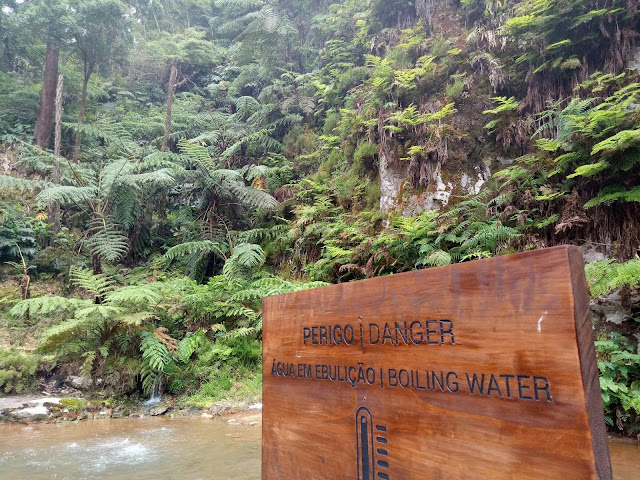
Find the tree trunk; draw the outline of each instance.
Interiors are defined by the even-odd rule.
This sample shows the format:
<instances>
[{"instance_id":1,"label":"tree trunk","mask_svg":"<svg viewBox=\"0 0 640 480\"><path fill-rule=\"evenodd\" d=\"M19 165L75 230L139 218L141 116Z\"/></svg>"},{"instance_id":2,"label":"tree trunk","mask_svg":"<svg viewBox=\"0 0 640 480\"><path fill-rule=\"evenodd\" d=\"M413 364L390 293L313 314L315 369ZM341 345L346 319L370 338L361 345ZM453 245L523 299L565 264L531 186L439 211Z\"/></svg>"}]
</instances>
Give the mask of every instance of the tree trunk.
<instances>
[{"instance_id":1,"label":"tree trunk","mask_svg":"<svg viewBox=\"0 0 640 480\"><path fill-rule=\"evenodd\" d=\"M58 75L59 57L59 49L51 40L47 44L45 66L43 84L41 95L40 107L34 133L36 145L42 148L48 148L50 141L54 115L54 103L56 91L56 84Z\"/></svg>"},{"instance_id":2,"label":"tree trunk","mask_svg":"<svg viewBox=\"0 0 640 480\"><path fill-rule=\"evenodd\" d=\"M61 74L58 78L57 88L55 102L55 125L54 148L54 154L56 158L54 159L53 182L57 186L60 182L60 163L59 159L61 151L61 131L62 109L62 99L64 80L63 76ZM58 201L52 201L49 207L49 213L48 211L49 221L53 224L53 233L58 233L60 230L59 205Z\"/></svg>"},{"instance_id":3,"label":"tree trunk","mask_svg":"<svg viewBox=\"0 0 640 480\"><path fill-rule=\"evenodd\" d=\"M171 65L170 80L169 78L166 118L164 136L162 145L161 150L163 152L167 150L171 128L172 116L172 107L174 94L176 89L176 85L178 70L178 61L173 61Z\"/></svg>"},{"instance_id":4,"label":"tree trunk","mask_svg":"<svg viewBox=\"0 0 640 480\"><path fill-rule=\"evenodd\" d=\"M85 72L80 109L78 117L78 126L82 125L84 121L86 104L88 91L88 84L91 76L92 68ZM81 146L81 135L79 131L76 133L74 150L72 159L75 163L79 163L79 158Z\"/></svg>"}]
</instances>

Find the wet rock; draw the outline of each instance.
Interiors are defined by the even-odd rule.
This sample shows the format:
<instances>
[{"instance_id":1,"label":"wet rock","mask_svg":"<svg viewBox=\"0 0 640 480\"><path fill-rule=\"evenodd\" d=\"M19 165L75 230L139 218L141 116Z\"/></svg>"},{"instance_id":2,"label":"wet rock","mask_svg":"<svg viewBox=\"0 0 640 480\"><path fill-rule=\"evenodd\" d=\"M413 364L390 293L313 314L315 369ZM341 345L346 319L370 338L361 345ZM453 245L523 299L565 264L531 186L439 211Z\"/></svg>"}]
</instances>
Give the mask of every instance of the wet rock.
<instances>
[{"instance_id":1,"label":"wet rock","mask_svg":"<svg viewBox=\"0 0 640 480\"><path fill-rule=\"evenodd\" d=\"M112 413L112 418L121 418L128 417L132 414L131 413L129 409L114 409Z\"/></svg>"},{"instance_id":2,"label":"wet rock","mask_svg":"<svg viewBox=\"0 0 640 480\"><path fill-rule=\"evenodd\" d=\"M65 381L65 383L76 389L81 390L88 390L91 386L91 381L85 377L77 376L69 376Z\"/></svg>"},{"instance_id":3,"label":"wet rock","mask_svg":"<svg viewBox=\"0 0 640 480\"><path fill-rule=\"evenodd\" d=\"M169 409L169 406L165 405L157 405L149 410L149 415L152 416L157 416L165 414Z\"/></svg>"}]
</instances>

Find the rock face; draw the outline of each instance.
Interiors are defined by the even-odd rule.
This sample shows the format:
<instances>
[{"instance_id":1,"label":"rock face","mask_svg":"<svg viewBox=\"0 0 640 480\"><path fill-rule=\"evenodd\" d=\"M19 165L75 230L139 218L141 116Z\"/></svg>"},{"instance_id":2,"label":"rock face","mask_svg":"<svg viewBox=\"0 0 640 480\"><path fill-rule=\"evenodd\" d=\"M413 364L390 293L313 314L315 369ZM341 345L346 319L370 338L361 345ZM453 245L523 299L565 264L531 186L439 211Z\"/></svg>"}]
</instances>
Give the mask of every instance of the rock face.
<instances>
[{"instance_id":1,"label":"rock face","mask_svg":"<svg viewBox=\"0 0 640 480\"><path fill-rule=\"evenodd\" d=\"M452 194L474 194L479 192L481 187L491 176L491 171L489 167L484 165L462 165L461 170L455 170L439 163L433 166L428 185L425 189L415 190L410 187L409 173L409 161L391 162L387 156L381 153L380 158L380 210L386 214L393 212L401 212L403 216L414 216L423 211L437 209L447 205Z\"/></svg>"},{"instance_id":2,"label":"rock face","mask_svg":"<svg viewBox=\"0 0 640 480\"><path fill-rule=\"evenodd\" d=\"M636 289L622 296L620 291L616 291L599 297L591 302L591 309L594 320L604 322L620 325L628 321L632 321L636 318L640 318L640 292Z\"/></svg>"}]
</instances>

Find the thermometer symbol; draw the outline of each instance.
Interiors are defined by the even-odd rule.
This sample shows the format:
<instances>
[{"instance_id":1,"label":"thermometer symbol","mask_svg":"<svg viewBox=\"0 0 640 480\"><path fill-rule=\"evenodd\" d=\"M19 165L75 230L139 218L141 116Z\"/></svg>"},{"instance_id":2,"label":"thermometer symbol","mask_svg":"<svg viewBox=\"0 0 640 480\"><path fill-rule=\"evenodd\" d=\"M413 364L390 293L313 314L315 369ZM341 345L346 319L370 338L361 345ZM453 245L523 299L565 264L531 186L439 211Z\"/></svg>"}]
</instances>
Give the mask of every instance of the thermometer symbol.
<instances>
[{"instance_id":1,"label":"thermometer symbol","mask_svg":"<svg viewBox=\"0 0 640 480\"><path fill-rule=\"evenodd\" d=\"M389 476L386 472L389 465L387 459L388 453L386 449L388 440L385 435L387 431L386 425L375 425L370 411L367 408L363 407L356 412L356 431L358 466L358 480L389 480ZM376 466L378 471L376 476Z\"/></svg>"}]
</instances>

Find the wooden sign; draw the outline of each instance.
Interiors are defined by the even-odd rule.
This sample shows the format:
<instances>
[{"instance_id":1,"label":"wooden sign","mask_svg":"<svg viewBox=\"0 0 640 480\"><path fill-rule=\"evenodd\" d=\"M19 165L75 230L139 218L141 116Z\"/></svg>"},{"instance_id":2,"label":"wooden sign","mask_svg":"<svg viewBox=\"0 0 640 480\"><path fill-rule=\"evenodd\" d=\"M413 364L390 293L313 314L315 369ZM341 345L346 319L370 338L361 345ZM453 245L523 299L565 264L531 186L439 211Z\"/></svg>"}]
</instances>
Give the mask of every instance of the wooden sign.
<instances>
[{"instance_id":1,"label":"wooden sign","mask_svg":"<svg viewBox=\"0 0 640 480\"><path fill-rule=\"evenodd\" d=\"M576 247L555 248L372 279L263 299L263 480L312 479L384 480L433 479L589 479L608 480L612 479L581 251Z\"/></svg>"}]
</instances>

